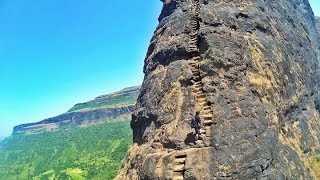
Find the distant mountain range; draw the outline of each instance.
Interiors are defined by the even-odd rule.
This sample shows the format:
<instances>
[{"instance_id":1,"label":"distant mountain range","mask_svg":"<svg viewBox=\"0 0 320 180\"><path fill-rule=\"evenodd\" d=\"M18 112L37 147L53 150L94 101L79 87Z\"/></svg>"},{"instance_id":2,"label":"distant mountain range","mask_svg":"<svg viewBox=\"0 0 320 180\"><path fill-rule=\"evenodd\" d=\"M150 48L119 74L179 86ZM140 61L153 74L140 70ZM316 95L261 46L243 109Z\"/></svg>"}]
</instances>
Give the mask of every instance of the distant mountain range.
<instances>
[{"instance_id":1,"label":"distant mountain range","mask_svg":"<svg viewBox=\"0 0 320 180\"><path fill-rule=\"evenodd\" d=\"M140 86L135 86L120 90L120 91L105 95L100 96L88 102L82 103L77 104L73 107L67 112L58 116L46 119L39 122L19 125L14 127L13 134L25 133L29 134L46 131L53 131L58 129L62 127L66 127L70 125L87 126L85 125L95 124L107 121L111 121L125 119L130 115L134 108L135 103L139 92Z\"/></svg>"}]
</instances>

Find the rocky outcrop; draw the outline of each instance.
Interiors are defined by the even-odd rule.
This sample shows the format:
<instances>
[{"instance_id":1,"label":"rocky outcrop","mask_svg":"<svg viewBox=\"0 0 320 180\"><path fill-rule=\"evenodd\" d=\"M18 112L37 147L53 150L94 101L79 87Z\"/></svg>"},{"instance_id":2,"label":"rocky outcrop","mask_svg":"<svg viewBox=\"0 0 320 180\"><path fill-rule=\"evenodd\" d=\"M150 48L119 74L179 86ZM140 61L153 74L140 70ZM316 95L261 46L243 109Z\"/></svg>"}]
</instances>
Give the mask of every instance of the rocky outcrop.
<instances>
[{"instance_id":1,"label":"rocky outcrop","mask_svg":"<svg viewBox=\"0 0 320 180\"><path fill-rule=\"evenodd\" d=\"M140 86L126 88L120 91L113 93L97 97L93 100L83 103L76 104L73 108L66 113L62 114L58 116L46 119L39 122L19 125L14 127L13 134L26 133L34 133L46 131L52 131L60 128L74 126L85 126L105 122L107 121L110 122L122 120L130 118L131 114L134 109L134 104L139 92Z\"/></svg>"},{"instance_id":2,"label":"rocky outcrop","mask_svg":"<svg viewBox=\"0 0 320 180\"><path fill-rule=\"evenodd\" d=\"M314 156L320 153L320 98L319 89L320 85L319 54L320 41L316 27L316 21L308 1L304 0L253 1L183 0L163 0L163 7L159 20L159 24L150 43L144 66L145 77L132 119L131 124L135 144L128 153L126 161L116 179L316 179L316 175L310 163ZM199 110L202 118L202 138L196 142L189 123L196 110Z\"/></svg>"}]
</instances>

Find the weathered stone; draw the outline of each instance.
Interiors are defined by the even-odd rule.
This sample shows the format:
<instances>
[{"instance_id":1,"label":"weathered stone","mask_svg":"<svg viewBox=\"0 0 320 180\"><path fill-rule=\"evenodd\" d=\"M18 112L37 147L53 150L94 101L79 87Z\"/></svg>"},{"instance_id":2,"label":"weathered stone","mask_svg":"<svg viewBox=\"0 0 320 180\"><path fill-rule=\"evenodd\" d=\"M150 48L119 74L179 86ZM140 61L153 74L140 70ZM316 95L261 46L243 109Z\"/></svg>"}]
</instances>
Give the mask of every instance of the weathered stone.
<instances>
[{"instance_id":1,"label":"weathered stone","mask_svg":"<svg viewBox=\"0 0 320 180\"><path fill-rule=\"evenodd\" d=\"M132 122L135 146L129 152L127 162L118 174L117 179L204 179L267 179L317 179L306 158L320 152L320 119L319 115L320 61L320 37L316 27L316 21L308 1L289 0L267 1L229 1L213 0L207 1L189 0L166 0L164 4L157 29L152 39L145 61L144 71L145 77ZM210 142L208 148L201 145L193 146L194 137L193 131L189 126L190 120L196 109L213 116L208 122L211 133L203 133ZM186 157L184 169L180 172L174 170L177 153ZM147 168L135 162L135 154L142 154L143 162L150 162L151 166ZM163 146L152 146L153 142L161 143ZM149 158L154 158L158 159L157 165ZM200 63L192 63L195 59ZM144 109L142 114L138 109ZM192 162L190 167L187 162ZM166 164L162 159L166 158ZM130 167L131 162L134 166Z\"/></svg>"},{"instance_id":2,"label":"weathered stone","mask_svg":"<svg viewBox=\"0 0 320 180\"><path fill-rule=\"evenodd\" d=\"M320 17L316 17L316 26L319 34L320 36Z\"/></svg>"}]
</instances>

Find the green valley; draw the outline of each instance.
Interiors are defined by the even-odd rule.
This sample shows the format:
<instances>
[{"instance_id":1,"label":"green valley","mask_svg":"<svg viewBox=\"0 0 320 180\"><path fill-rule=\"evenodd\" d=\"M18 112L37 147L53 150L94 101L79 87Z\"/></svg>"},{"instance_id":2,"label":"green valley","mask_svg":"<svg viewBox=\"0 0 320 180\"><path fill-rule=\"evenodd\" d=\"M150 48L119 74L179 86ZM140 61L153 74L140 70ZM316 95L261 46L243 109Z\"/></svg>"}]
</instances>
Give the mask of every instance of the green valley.
<instances>
[{"instance_id":1,"label":"green valley","mask_svg":"<svg viewBox=\"0 0 320 180\"><path fill-rule=\"evenodd\" d=\"M70 127L65 129L61 129L53 132L46 132L38 134L26 135L14 135L8 138L0 144L0 179L112 179L115 175L131 143L132 134L128 120L123 122L105 123L97 125L93 125L85 128L77 127Z\"/></svg>"}]
</instances>

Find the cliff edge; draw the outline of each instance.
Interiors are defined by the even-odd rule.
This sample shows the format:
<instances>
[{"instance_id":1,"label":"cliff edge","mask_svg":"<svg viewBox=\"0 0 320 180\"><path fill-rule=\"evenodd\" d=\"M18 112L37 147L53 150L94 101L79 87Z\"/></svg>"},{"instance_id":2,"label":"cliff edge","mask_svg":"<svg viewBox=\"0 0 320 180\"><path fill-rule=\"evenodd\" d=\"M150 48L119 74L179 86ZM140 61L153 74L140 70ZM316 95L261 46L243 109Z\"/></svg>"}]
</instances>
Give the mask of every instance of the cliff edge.
<instances>
[{"instance_id":1,"label":"cliff edge","mask_svg":"<svg viewBox=\"0 0 320 180\"><path fill-rule=\"evenodd\" d=\"M320 152L320 93L319 53L320 41L316 26L316 20L308 1L287 0L269 1L259 1L249 0L245 1L191 0L162 0L163 8L159 17L159 24L151 40L145 60L144 71L145 77L132 119L131 124L135 144L128 152L126 161L116 179L313 179L320 178L314 159ZM200 111L203 126L201 130L202 138L196 141L190 125L190 120L196 110Z\"/></svg>"}]
</instances>

